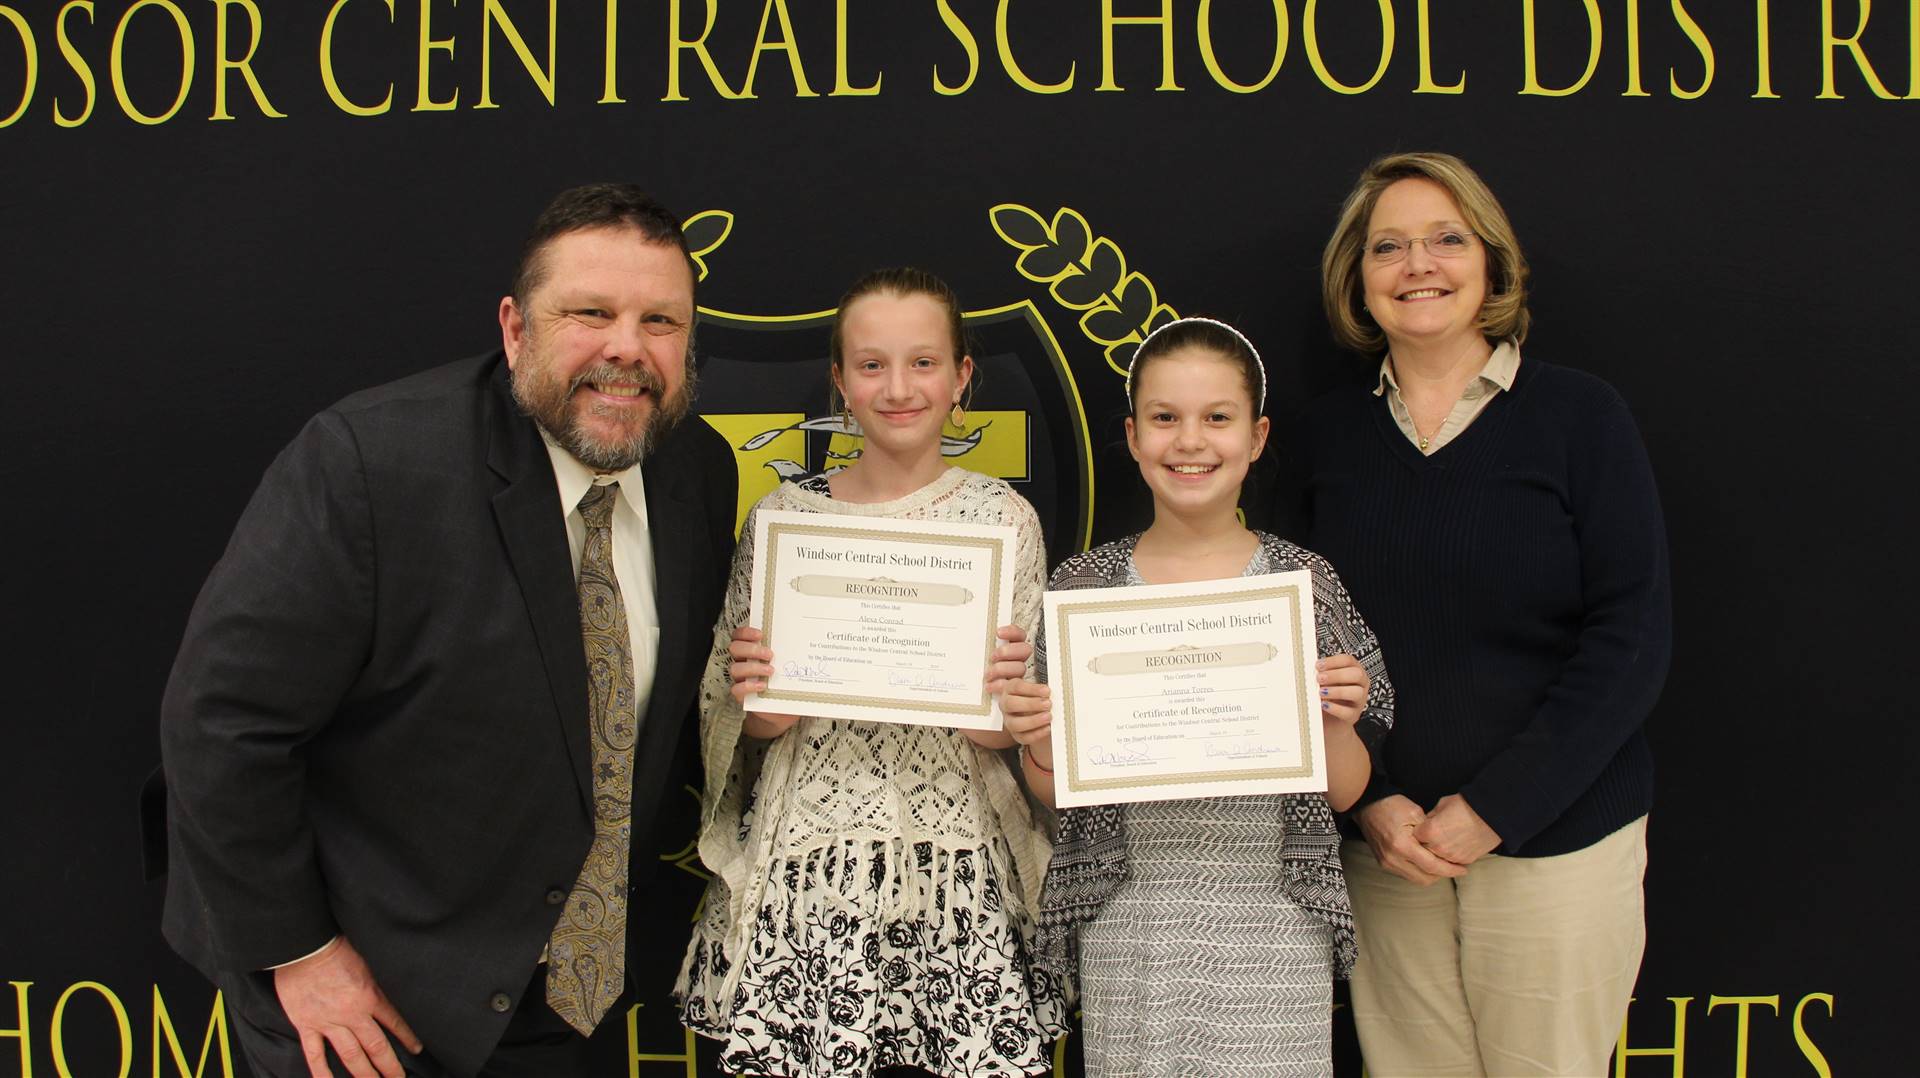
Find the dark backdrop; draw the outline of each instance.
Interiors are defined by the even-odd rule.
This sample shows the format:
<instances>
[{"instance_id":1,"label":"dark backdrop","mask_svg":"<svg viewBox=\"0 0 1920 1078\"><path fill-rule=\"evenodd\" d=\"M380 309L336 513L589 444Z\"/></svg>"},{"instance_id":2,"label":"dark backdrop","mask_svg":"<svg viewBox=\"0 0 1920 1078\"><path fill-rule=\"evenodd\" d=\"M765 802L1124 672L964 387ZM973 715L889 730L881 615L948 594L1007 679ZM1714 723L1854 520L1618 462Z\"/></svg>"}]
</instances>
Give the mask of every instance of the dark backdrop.
<instances>
[{"instance_id":1,"label":"dark backdrop","mask_svg":"<svg viewBox=\"0 0 1920 1078\"><path fill-rule=\"evenodd\" d=\"M349 391L494 345L494 314L521 231L558 188L603 177L640 181L685 216L724 210L733 227L709 254L700 300L715 312L780 319L824 311L862 270L910 260L942 272L976 311L1024 305L1026 330L1002 351L1063 408L1031 467L1057 484L1056 552L1084 544L1061 520L1089 507L1095 542L1139 520L1137 481L1114 448L1121 393L1104 344L1157 303L1237 321L1269 356L1277 418L1364 367L1331 347L1317 305L1317 256L1348 184L1370 157L1397 149L1450 149L1476 164L1506 204L1537 271L1529 354L1604 376L1633 404L1661 485L1673 548L1678 651L1650 730L1661 769L1648 880L1650 941L1627 1041L1632 1075L1887 1073L1909 1055L1901 1017L1915 937L1890 882L1904 874L1905 774L1919 744L1903 684L1915 571L1906 551L1920 339L1913 317L1920 80L1920 3L1609 0L1212 0L564 0L553 32L539 0L277 2L240 0L16 0L0 7L0 267L8 390L2 395L7 712L0 826L8 876L0 901L0 1070L52 1074L179 1073L222 1074L219 1036L203 1060L212 994L158 938L159 885L142 880L135 793L157 759L155 708L191 600L264 466L305 417ZM989 215L1009 203L1051 222L1068 207L1123 257L1126 275L1086 325ZM609 1036L609 1076L691 1073L663 1000ZM1276 9L1288 32L1279 73L1257 92L1232 93L1210 74L1198 21L1225 76L1254 85L1274 59ZM762 354L817 362L816 338L769 335ZM1062 456L1061 424L1080 431L1093 482ZM666 925L653 968L670 974L681 930ZM1394 32L1381 77L1359 93L1382 58L1382 11ZM616 16L613 93L606 77L609 8ZM1049 334L1075 388L1046 367ZM502 14L552 92L518 58ZM319 46L332 10L331 65Z\"/></svg>"}]
</instances>

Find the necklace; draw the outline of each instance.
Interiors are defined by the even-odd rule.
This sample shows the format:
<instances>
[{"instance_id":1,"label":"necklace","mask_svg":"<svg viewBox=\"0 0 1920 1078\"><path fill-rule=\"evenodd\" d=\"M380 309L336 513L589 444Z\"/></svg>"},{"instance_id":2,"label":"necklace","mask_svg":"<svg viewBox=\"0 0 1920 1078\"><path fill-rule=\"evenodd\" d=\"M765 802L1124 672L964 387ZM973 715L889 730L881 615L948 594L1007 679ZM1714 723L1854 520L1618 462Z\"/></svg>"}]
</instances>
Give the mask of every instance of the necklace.
<instances>
[{"instance_id":1,"label":"necklace","mask_svg":"<svg viewBox=\"0 0 1920 1078\"><path fill-rule=\"evenodd\" d=\"M1397 367L1391 367L1394 363L1393 357L1389 355L1387 362L1395 373L1395 380L1392 387L1392 399L1398 404L1400 411L1404 414L1407 432L1411 434L1419 450L1424 454L1429 450L1433 439L1439 432L1437 427L1433 435L1424 435L1419 432L1419 425L1413 414L1412 406L1397 381ZM1446 417L1442 416L1440 427L1445 425Z\"/></svg>"},{"instance_id":2,"label":"necklace","mask_svg":"<svg viewBox=\"0 0 1920 1078\"><path fill-rule=\"evenodd\" d=\"M1433 426L1431 434L1423 434L1420 430L1420 424L1414 415L1411 406L1402 399L1402 406L1405 411L1407 423L1407 431L1412 437L1421 453L1426 453L1443 428L1446 424L1446 416L1442 416Z\"/></svg>"},{"instance_id":3,"label":"necklace","mask_svg":"<svg viewBox=\"0 0 1920 1078\"><path fill-rule=\"evenodd\" d=\"M1410 406L1406 404L1403 399L1402 406L1406 413L1407 425L1407 431L1412 434L1418 448L1422 453L1426 453L1429 449L1433 438L1439 433L1437 427L1433 435L1422 434L1419 430L1419 425L1413 414Z\"/></svg>"}]
</instances>

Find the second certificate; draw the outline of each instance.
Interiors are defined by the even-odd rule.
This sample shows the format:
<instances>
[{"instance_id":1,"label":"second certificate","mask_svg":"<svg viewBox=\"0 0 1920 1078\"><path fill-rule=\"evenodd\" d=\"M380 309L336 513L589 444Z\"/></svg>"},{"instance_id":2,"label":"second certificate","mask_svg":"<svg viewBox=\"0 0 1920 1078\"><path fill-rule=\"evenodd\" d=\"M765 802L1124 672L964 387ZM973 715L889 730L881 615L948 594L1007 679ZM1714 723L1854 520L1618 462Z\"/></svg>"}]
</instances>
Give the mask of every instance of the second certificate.
<instances>
[{"instance_id":1,"label":"second certificate","mask_svg":"<svg viewBox=\"0 0 1920 1078\"><path fill-rule=\"evenodd\" d=\"M1298 571L1218 581L1055 592L1045 595L1047 671L1054 701L1052 733L1057 803L1063 807L1221 795L1326 790L1317 684L1310 573Z\"/></svg>"},{"instance_id":2,"label":"second certificate","mask_svg":"<svg viewBox=\"0 0 1920 1078\"><path fill-rule=\"evenodd\" d=\"M1009 620L1016 533L1009 527L768 511L756 514L750 618L773 653L774 671L764 691L745 700L747 710L983 729L1001 729L999 704L985 689L986 671L997 643L996 628Z\"/></svg>"}]
</instances>

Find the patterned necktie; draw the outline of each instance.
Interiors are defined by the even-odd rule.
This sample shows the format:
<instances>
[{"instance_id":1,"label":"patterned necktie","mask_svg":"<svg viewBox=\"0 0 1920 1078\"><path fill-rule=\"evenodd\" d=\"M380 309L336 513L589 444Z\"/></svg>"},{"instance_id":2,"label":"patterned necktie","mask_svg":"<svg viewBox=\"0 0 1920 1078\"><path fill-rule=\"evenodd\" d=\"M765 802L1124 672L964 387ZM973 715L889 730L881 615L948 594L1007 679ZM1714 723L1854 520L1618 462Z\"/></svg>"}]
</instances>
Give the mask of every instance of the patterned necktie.
<instances>
[{"instance_id":1,"label":"patterned necktie","mask_svg":"<svg viewBox=\"0 0 1920 1078\"><path fill-rule=\"evenodd\" d=\"M631 780L636 727L634 669L625 607L613 568L611 522L616 486L596 485L581 500L578 507L587 527L578 580L581 623L589 680L595 832L592 847L550 939L546 999L555 1012L583 1035L590 1034L623 990L629 869Z\"/></svg>"}]
</instances>

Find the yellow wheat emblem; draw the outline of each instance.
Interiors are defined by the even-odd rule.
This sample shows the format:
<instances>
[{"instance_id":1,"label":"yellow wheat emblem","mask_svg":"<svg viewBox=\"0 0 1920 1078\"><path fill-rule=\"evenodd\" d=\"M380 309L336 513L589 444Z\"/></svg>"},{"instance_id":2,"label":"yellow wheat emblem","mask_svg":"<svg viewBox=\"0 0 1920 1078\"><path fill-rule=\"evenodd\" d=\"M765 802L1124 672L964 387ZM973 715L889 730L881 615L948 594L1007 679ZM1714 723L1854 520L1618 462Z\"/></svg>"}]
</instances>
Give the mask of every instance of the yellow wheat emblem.
<instances>
[{"instance_id":1,"label":"yellow wheat emblem","mask_svg":"<svg viewBox=\"0 0 1920 1078\"><path fill-rule=\"evenodd\" d=\"M1007 202L989 210L992 227L1005 242L1021 251L1014 268L1034 283L1047 284L1054 299L1068 309L1084 312L1078 322L1086 337L1104 346L1107 364L1117 373L1124 375L1136 347L1155 327L1179 317L1176 311L1158 300L1156 288L1143 273L1129 270L1123 252L1110 238L1096 237L1085 218L1072 208L1061 207L1049 221L1030 208Z\"/></svg>"}]
</instances>

